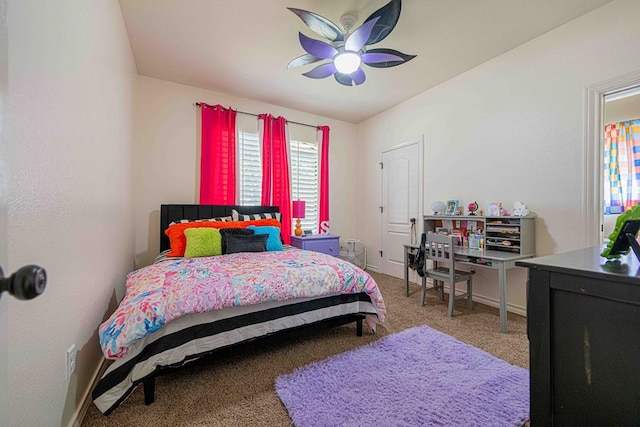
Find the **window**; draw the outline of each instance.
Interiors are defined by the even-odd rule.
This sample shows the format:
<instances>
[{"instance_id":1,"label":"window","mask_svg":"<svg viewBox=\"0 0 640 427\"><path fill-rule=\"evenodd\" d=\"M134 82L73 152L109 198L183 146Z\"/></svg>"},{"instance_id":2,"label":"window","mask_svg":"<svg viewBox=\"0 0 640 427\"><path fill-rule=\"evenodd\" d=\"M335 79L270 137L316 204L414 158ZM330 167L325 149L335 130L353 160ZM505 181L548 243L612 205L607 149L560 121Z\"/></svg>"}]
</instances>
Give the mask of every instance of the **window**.
<instances>
[{"instance_id":1,"label":"window","mask_svg":"<svg viewBox=\"0 0 640 427\"><path fill-rule=\"evenodd\" d=\"M306 217L300 221L303 229L310 229L317 233L318 227L319 193L319 162L318 143L290 140L289 151L290 155L291 185L291 200L304 200L306 204ZM240 131L238 139L239 201L240 205L261 205L262 178L261 163L261 152L258 133ZM295 219L293 219L292 228L295 228Z\"/></svg>"},{"instance_id":2,"label":"window","mask_svg":"<svg viewBox=\"0 0 640 427\"><path fill-rule=\"evenodd\" d=\"M258 139L258 133L239 132L238 144L239 146L239 175L239 197L240 205L261 205L261 190L262 184L261 161L260 145Z\"/></svg>"},{"instance_id":3,"label":"window","mask_svg":"<svg viewBox=\"0 0 640 427\"><path fill-rule=\"evenodd\" d=\"M291 200L302 200L306 202L306 217L300 221L303 229L310 229L317 233L318 227L319 195L319 161L318 144L301 141L290 140L291 178Z\"/></svg>"}]
</instances>

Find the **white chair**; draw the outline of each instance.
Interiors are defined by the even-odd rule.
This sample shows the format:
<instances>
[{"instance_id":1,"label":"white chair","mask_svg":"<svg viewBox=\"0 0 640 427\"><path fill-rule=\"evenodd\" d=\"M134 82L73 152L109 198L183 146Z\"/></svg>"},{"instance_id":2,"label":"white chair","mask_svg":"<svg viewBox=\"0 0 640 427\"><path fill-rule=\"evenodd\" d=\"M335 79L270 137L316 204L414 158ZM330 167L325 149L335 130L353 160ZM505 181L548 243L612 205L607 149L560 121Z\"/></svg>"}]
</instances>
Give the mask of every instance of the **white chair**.
<instances>
[{"instance_id":1,"label":"white chair","mask_svg":"<svg viewBox=\"0 0 640 427\"><path fill-rule=\"evenodd\" d=\"M432 233L428 233L426 237L424 256L426 260L432 261L432 268L425 269L425 275L422 282L422 294L421 305L424 306L427 287L425 278L430 278L434 281L434 285L431 289L440 289L440 295L443 300L443 291L444 283L449 283L449 293L448 316L452 318L455 300L465 298L467 299L467 308L472 310L472 272L455 270L455 259L454 254L456 237ZM464 294L456 295L455 290L455 284L461 282L467 282L467 290Z\"/></svg>"}]
</instances>

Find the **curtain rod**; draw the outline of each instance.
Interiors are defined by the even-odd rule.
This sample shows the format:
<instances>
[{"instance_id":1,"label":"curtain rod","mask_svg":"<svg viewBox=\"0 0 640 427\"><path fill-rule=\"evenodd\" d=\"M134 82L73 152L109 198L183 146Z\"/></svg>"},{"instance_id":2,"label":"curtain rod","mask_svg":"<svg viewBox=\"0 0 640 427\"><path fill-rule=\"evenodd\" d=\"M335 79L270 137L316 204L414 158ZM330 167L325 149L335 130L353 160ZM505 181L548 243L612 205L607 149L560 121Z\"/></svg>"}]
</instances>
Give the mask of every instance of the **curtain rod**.
<instances>
[{"instance_id":1,"label":"curtain rod","mask_svg":"<svg viewBox=\"0 0 640 427\"><path fill-rule=\"evenodd\" d=\"M317 129L318 129L319 126L312 125L298 122L292 121L287 120L287 123L290 123L304 126L311 127ZM237 110L233 110L238 113L252 116L259 117L259 115L257 114L241 111ZM201 107L201 103L197 102L196 101L195 106L200 107Z\"/></svg>"}]
</instances>

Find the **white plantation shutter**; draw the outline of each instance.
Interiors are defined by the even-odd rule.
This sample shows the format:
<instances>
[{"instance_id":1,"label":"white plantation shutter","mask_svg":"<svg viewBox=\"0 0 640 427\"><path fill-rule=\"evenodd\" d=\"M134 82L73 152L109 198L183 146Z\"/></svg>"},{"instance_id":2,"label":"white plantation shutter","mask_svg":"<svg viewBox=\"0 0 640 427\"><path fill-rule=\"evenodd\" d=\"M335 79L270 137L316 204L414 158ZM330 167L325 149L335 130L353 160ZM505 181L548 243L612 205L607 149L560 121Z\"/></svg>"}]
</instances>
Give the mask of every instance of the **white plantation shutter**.
<instances>
[{"instance_id":1,"label":"white plantation shutter","mask_svg":"<svg viewBox=\"0 0 640 427\"><path fill-rule=\"evenodd\" d=\"M301 219L301 225L303 229L318 230L319 194L319 159L318 146L317 142L310 142L290 140L291 187L291 200L302 200L306 202L306 218ZM295 218L291 227L295 228Z\"/></svg>"},{"instance_id":2,"label":"white plantation shutter","mask_svg":"<svg viewBox=\"0 0 640 427\"><path fill-rule=\"evenodd\" d=\"M289 150L290 162L291 201L301 199L306 202L306 218L300 220L303 229L318 230L319 192L319 155L317 142L310 142L290 140ZM261 165L261 148L258 133L244 132L240 131L238 139L238 155L239 197L240 205L261 205L262 176ZM295 229L295 218L292 218L292 230ZM300 182L298 186L298 176Z\"/></svg>"},{"instance_id":3,"label":"white plantation shutter","mask_svg":"<svg viewBox=\"0 0 640 427\"><path fill-rule=\"evenodd\" d=\"M257 133L239 132L238 145L239 143L239 195L240 205L245 205L249 206L261 204L261 192L262 182L260 145Z\"/></svg>"}]
</instances>

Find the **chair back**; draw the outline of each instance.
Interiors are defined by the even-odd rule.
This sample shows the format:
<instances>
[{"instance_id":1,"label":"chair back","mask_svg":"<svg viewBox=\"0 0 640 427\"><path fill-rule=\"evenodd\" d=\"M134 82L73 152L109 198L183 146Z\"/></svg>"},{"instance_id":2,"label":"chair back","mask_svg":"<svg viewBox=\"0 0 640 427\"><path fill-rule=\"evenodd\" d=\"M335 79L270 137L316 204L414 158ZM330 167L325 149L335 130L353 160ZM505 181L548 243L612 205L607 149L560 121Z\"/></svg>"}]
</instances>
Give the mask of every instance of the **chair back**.
<instances>
[{"instance_id":1,"label":"chair back","mask_svg":"<svg viewBox=\"0 0 640 427\"><path fill-rule=\"evenodd\" d=\"M452 281L455 274L454 259L454 249L457 239L455 236L432 233L428 233L426 236L425 253L425 258L438 263L439 270L447 269Z\"/></svg>"},{"instance_id":2,"label":"chair back","mask_svg":"<svg viewBox=\"0 0 640 427\"><path fill-rule=\"evenodd\" d=\"M443 291L445 281L449 283L449 301L447 313L449 317L453 317L454 304L456 299L463 298L467 298L467 308L472 309L473 282L472 277L473 271L455 271L455 246L458 239L454 236L436 234L432 233L426 235L424 257L434 262L433 268L425 270L425 276L431 278L434 282L434 286L440 287L441 299L445 299ZM467 289L465 293L456 296L455 284L463 281L467 282ZM424 304L426 289L426 281L423 280L422 305Z\"/></svg>"}]
</instances>

